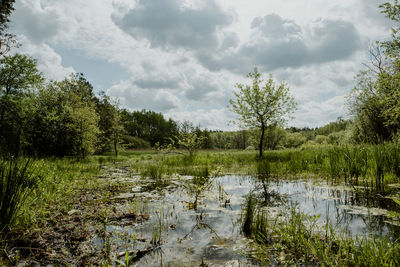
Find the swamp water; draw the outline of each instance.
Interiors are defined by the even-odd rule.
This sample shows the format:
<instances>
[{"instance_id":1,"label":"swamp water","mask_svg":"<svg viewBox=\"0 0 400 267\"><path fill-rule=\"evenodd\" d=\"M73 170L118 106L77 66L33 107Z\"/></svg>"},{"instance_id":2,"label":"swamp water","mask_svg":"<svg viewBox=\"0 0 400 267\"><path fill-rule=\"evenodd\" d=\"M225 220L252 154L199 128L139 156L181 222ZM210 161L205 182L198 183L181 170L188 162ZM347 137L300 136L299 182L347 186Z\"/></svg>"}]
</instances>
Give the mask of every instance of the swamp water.
<instances>
[{"instance_id":1,"label":"swamp water","mask_svg":"<svg viewBox=\"0 0 400 267\"><path fill-rule=\"evenodd\" d=\"M242 210L247 196L251 193L256 194L259 199L266 198L264 203L271 216L278 216L284 205L291 202L296 202L299 210L309 215L321 215L318 220L320 224L325 224L327 220L332 224L351 235L364 235L368 234L387 235L392 235L399 230L397 226L389 223L386 215L387 211L394 208L392 199L376 197L370 199L364 194L345 187L330 187L303 180L271 182L262 186L261 182L250 176L241 176L228 175L209 179L206 187L202 188L201 192L190 186L192 177L180 176L168 178L166 180L137 177L127 178L120 177L115 179L129 179L137 184L130 192L115 196L122 201L127 209L134 209L148 213L149 219L134 225L118 226L111 223L106 225L106 229L113 237L112 242L117 243L123 248L124 244L134 248L138 251L145 251L152 247L151 252L147 253L136 262L138 266L258 266L259 264L248 257L252 247L252 241L246 238L241 234ZM104 246L98 238L94 243ZM121 234L130 238L126 239L120 238Z\"/></svg>"}]
</instances>

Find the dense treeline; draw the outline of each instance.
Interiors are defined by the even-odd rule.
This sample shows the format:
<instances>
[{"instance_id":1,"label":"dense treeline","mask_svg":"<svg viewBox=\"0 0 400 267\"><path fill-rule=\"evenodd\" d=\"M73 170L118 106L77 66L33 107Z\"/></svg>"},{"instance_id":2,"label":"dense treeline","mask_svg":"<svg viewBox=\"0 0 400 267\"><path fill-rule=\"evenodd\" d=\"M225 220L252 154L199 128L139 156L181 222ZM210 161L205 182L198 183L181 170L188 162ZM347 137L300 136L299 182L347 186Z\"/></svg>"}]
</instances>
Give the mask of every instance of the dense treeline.
<instances>
[{"instance_id":1,"label":"dense treeline","mask_svg":"<svg viewBox=\"0 0 400 267\"><path fill-rule=\"evenodd\" d=\"M95 153L100 153L113 150L117 154L119 148L148 148L173 142L177 144L181 133L192 133L202 138L201 148L212 148L209 132L193 126L190 122L179 123L171 119L166 119L162 114L147 110L135 111L130 111L120 108L118 102L104 93L94 95L94 88L82 74L73 74L61 81L47 81L43 75L38 70L35 60L25 55L16 54L12 56L5 56L0 59L0 151L1 155L16 156L20 154L38 156L76 156L83 157Z\"/></svg>"},{"instance_id":2,"label":"dense treeline","mask_svg":"<svg viewBox=\"0 0 400 267\"><path fill-rule=\"evenodd\" d=\"M0 151L2 155L17 155L22 154L38 156L75 156L84 157L91 154L112 151L117 155L119 148L149 148L157 146L165 146L172 143L179 147L179 139L182 133L190 133L201 139L200 149L257 149L260 132L254 129L228 132L202 130L187 121L182 123L164 118L162 114L147 110L135 111L121 109L117 101L103 93L95 96L93 87L82 74L73 74L61 81L47 81L37 68L35 60L25 55L16 54L12 56L4 56L0 61L1 92L0 97ZM372 128L364 129L367 124L360 124L366 120L365 109L360 113L355 113L354 120L339 118L335 121L317 129L291 127L286 129L275 126L268 127L265 132L263 145L265 149L295 148L305 144L343 144L384 141L392 138L397 131L395 122L390 124L390 131L384 125L389 125L384 116L377 116L367 125L378 124L376 131ZM368 105L363 102L362 107Z\"/></svg>"}]
</instances>

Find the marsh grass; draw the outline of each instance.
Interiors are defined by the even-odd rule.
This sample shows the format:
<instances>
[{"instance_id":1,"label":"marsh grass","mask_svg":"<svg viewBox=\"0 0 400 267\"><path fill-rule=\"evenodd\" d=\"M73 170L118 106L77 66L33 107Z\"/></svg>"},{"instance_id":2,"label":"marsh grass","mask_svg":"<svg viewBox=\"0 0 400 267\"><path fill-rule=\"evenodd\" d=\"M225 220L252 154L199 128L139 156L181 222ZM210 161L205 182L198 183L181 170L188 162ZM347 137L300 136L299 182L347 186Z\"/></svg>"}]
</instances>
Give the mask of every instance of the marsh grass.
<instances>
[{"instance_id":1,"label":"marsh grass","mask_svg":"<svg viewBox=\"0 0 400 267\"><path fill-rule=\"evenodd\" d=\"M159 164L155 165L150 165L146 166L145 170L142 172L142 176L145 177L149 177L155 180L160 180L163 178L164 170L163 166L162 164Z\"/></svg>"},{"instance_id":2,"label":"marsh grass","mask_svg":"<svg viewBox=\"0 0 400 267\"><path fill-rule=\"evenodd\" d=\"M271 260L279 265L299 265L346 266L399 266L400 262L400 244L398 240L394 241L387 238L379 238L374 236L368 237L359 237L351 238L343 234L339 234L338 230L328 223L322 226L317 225L318 216L309 216L297 211L296 207L292 205L284 214L281 219L277 221L271 220L267 213L255 210L252 219L245 218L253 223L248 227L250 236L257 242L258 246L255 257L267 264L271 264Z\"/></svg>"},{"instance_id":3,"label":"marsh grass","mask_svg":"<svg viewBox=\"0 0 400 267\"><path fill-rule=\"evenodd\" d=\"M4 160L0 161L0 230L7 226L11 225L15 219L21 207L37 185L40 179L40 176L36 175L32 162L28 159L16 158L18 159Z\"/></svg>"},{"instance_id":4,"label":"marsh grass","mask_svg":"<svg viewBox=\"0 0 400 267\"><path fill-rule=\"evenodd\" d=\"M137 164L143 164L140 168L144 169L148 165L161 164L165 169L167 174L193 175L197 176L199 172L207 169L212 176L217 172L222 173L232 173L244 175L254 175L258 176L263 172L263 168L268 168L269 177L289 179L314 176L327 179L333 184L337 184L343 182L348 185L356 186L361 185L377 191L383 191L386 184L400 182L400 149L396 144L388 143L379 145L342 145L308 146L296 149L291 149L272 151L265 151L263 158L258 159L255 151L200 151L194 156L172 154L168 155L151 154L151 160L145 157Z\"/></svg>"},{"instance_id":5,"label":"marsh grass","mask_svg":"<svg viewBox=\"0 0 400 267\"><path fill-rule=\"evenodd\" d=\"M100 187L100 180L92 178L100 173L101 169L100 167L108 162L113 162L112 157L102 156L96 156L82 160L78 160L71 158L52 158L32 160L32 164L36 166L34 170L37 179L36 184L27 196L25 201L21 203L19 215L17 219L13 222L14 227L27 228L39 228L47 225L46 221L53 216L60 214L64 214L73 209L73 205L72 201L81 190L96 188Z\"/></svg>"},{"instance_id":6,"label":"marsh grass","mask_svg":"<svg viewBox=\"0 0 400 267\"><path fill-rule=\"evenodd\" d=\"M387 160L386 158L387 168L398 178L400 178L400 148L398 144L394 143L391 143L387 144Z\"/></svg>"}]
</instances>

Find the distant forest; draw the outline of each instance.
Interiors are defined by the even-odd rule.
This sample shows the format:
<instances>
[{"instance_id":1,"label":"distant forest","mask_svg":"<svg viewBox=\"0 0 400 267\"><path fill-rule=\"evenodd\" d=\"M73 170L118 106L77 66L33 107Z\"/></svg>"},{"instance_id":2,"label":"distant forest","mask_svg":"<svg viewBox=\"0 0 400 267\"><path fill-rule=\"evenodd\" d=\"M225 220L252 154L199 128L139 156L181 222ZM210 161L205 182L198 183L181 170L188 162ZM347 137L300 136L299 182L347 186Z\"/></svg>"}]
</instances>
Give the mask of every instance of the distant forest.
<instances>
[{"instance_id":1,"label":"distant forest","mask_svg":"<svg viewBox=\"0 0 400 267\"><path fill-rule=\"evenodd\" d=\"M181 122L165 118L162 114L147 110L131 111L120 107L117 101L103 93L96 95L93 87L83 74L73 74L61 81L49 81L38 71L35 60L26 55L17 54L12 56L6 56L0 59L0 76L5 78L1 80L0 111L0 129L1 154L6 155L58 156L77 156L84 157L91 154L124 149L145 149L162 147L172 143L179 145L179 139L182 134L191 133L202 140L199 148L206 149L256 149L259 130L253 129L227 132L206 130L187 121ZM352 136L353 122L339 118L336 122L332 122L323 127L314 129L292 127L285 129L278 127L269 127L266 132L264 145L266 149L276 149L298 147L304 144L342 144L356 141Z\"/></svg>"}]
</instances>

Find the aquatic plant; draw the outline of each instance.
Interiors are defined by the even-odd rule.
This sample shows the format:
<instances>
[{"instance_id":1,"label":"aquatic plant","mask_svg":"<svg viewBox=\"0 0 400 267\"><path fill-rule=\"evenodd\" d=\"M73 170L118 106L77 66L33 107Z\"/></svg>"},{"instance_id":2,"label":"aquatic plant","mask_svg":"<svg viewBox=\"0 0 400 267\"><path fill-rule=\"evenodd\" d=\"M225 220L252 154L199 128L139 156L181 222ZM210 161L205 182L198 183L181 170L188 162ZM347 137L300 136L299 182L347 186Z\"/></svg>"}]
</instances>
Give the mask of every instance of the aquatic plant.
<instances>
[{"instance_id":1,"label":"aquatic plant","mask_svg":"<svg viewBox=\"0 0 400 267\"><path fill-rule=\"evenodd\" d=\"M153 226L152 233L151 244L155 246L156 245L160 245L162 240L163 222L163 210L158 211L160 212L156 212L157 216L157 220L156 225Z\"/></svg>"}]
</instances>

